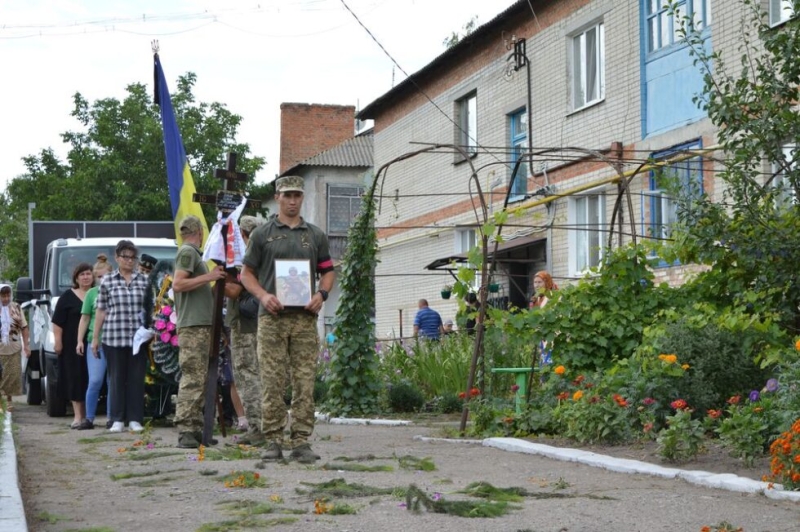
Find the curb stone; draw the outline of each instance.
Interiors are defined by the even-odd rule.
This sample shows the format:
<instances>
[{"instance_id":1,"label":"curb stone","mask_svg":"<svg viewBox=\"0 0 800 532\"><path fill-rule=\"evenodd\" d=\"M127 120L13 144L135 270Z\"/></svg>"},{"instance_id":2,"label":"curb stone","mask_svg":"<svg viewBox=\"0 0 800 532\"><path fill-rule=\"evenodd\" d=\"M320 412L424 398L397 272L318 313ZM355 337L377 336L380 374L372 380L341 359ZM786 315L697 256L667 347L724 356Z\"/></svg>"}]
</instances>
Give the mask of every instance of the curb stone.
<instances>
[{"instance_id":1,"label":"curb stone","mask_svg":"<svg viewBox=\"0 0 800 532\"><path fill-rule=\"evenodd\" d=\"M19 484L17 465L17 459L11 426L11 412L5 412L2 430L3 434L0 440L0 532L27 532L28 529Z\"/></svg>"}]
</instances>

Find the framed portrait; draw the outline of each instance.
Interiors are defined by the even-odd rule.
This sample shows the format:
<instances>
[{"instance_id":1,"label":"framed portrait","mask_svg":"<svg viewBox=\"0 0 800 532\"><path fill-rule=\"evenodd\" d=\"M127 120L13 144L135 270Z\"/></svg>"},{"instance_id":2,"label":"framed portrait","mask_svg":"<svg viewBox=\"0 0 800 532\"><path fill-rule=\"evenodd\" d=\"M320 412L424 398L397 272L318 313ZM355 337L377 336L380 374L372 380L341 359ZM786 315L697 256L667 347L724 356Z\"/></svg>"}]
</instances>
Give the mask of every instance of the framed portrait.
<instances>
[{"instance_id":1,"label":"framed portrait","mask_svg":"<svg viewBox=\"0 0 800 532\"><path fill-rule=\"evenodd\" d=\"M311 287L311 274L310 261L306 259L295 260L275 259L275 277L276 295L284 307L305 307L310 301L312 296Z\"/></svg>"}]
</instances>

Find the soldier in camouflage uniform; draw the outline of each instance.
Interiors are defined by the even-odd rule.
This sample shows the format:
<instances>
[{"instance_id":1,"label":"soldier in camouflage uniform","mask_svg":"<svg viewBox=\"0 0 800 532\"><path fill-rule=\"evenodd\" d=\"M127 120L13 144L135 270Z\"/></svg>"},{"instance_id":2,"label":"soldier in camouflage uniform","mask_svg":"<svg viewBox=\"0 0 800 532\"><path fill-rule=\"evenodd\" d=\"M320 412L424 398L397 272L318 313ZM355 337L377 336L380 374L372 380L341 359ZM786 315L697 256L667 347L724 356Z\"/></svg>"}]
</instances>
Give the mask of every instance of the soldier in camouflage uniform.
<instances>
[{"instance_id":1,"label":"soldier in camouflage uniform","mask_svg":"<svg viewBox=\"0 0 800 532\"><path fill-rule=\"evenodd\" d=\"M239 279L229 276L225 291L228 299L226 317L228 324L231 328L231 340L233 371L239 394L244 408L247 433L239 439L240 443L250 445L262 445L265 441L261 428L261 409L262 395L257 353L257 317L248 317L240 313L240 302L250 294L243 288ZM240 226L245 244L249 244L249 237L253 230L264 223L265 219L247 215L240 218ZM242 418L238 424L243 428Z\"/></svg>"},{"instance_id":2,"label":"soldier in camouflage uniform","mask_svg":"<svg viewBox=\"0 0 800 532\"><path fill-rule=\"evenodd\" d=\"M312 451L308 441L314 429L314 407L313 392L318 351L317 316L335 282L335 273L329 251L328 238L321 229L305 221L300 215L303 198L303 178L296 176L287 176L276 180L276 199L278 203L278 213L270 218L267 223L253 231L243 262L242 283L260 301L257 347L262 388L262 429L269 446L262 458L266 460L282 459L283 430L286 423L286 411L284 397L287 369L290 373L292 389L291 457L302 463L312 463L320 457ZM285 308L277 296L275 259L309 260L313 295L309 303L303 308ZM313 291L313 282L320 276L317 289Z\"/></svg>"},{"instance_id":3,"label":"soldier in camouflage uniform","mask_svg":"<svg viewBox=\"0 0 800 532\"><path fill-rule=\"evenodd\" d=\"M175 302L178 319L177 330L180 344L179 359L182 374L177 399L175 424L179 431L178 448L198 448L202 439L204 394L208 372L208 359L211 340L211 329L214 307L214 300L210 283L224 278L226 274L222 266L218 266L209 272L200 252L203 236L203 227L198 217L189 215L180 222L180 232L183 242L177 252L174 278L172 288L175 294Z\"/></svg>"}]
</instances>

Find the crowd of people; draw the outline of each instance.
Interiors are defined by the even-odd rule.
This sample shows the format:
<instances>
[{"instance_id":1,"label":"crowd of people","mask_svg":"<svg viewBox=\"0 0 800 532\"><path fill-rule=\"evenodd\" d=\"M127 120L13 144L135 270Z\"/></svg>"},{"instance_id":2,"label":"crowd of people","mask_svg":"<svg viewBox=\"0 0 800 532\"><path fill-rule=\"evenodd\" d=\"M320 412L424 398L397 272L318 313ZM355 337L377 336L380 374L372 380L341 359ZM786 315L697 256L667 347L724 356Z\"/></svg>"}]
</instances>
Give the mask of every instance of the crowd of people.
<instances>
[{"instance_id":1,"label":"crowd of people","mask_svg":"<svg viewBox=\"0 0 800 532\"><path fill-rule=\"evenodd\" d=\"M240 442L264 447L263 460L283 459L284 433L288 419L284 396L288 385L292 385L290 436L291 458L309 464L320 458L308 444L314 429L314 386L318 348L317 317L334 285L335 275L326 233L299 216L304 197L302 177L288 176L276 181L277 214L267 219L243 215L239 224L246 247L240 273L218 266L209 269L202 256L203 226L199 218L189 215L179 222L181 241L174 263L173 286L181 373L174 422L178 432L177 447L198 448L203 440L203 412L215 305L212 284L225 278L226 326L230 328L231 375L238 427L246 432ZM95 264L79 263L72 272L71 287L59 299L52 316L56 353L59 358L58 394L73 405L72 429L85 430L94 429L98 400L104 381L108 387L106 428L112 432L141 432L144 428L145 375L149 356L134 350L134 335L142 324L143 305L149 285L147 276L157 263L153 257L141 255L132 240L120 240L115 249L116 270L102 253ZM18 305L11 301L11 286L0 285L2 330L0 361L7 370L0 381L0 392L10 397L21 393L19 354L30 355L28 324ZM414 321L414 336L433 341L454 332L453 320L445 320L421 298ZM311 288L302 298L303 306L281 292L288 284L279 285L276 262L308 263L311 271L296 285ZM533 278L530 309L546 306L549 294L557 288L548 272L537 272ZM479 319L480 302L474 293L466 295L465 332L473 334ZM543 364L549 353L545 344L540 347ZM301 277L294 267L288 276Z\"/></svg>"}]
</instances>

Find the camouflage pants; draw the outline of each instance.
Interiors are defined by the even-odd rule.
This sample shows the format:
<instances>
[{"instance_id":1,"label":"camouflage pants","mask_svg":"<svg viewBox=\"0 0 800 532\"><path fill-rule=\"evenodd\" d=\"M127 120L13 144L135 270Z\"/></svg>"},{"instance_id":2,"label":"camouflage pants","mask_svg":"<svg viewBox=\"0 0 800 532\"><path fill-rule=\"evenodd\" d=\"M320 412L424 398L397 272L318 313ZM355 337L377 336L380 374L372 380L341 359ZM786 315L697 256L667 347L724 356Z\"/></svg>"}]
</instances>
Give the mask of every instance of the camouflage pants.
<instances>
[{"instance_id":1,"label":"camouflage pants","mask_svg":"<svg viewBox=\"0 0 800 532\"><path fill-rule=\"evenodd\" d=\"M180 344L179 357L179 362L182 374L179 384L176 409L175 424L180 432L199 432L203 430L203 409L205 397L205 391L209 362L209 351L211 339L211 326L196 326L192 327L184 327L177 330Z\"/></svg>"},{"instance_id":2,"label":"camouflage pants","mask_svg":"<svg viewBox=\"0 0 800 532\"><path fill-rule=\"evenodd\" d=\"M261 432L261 405L262 399L261 384L259 372L258 355L256 348L257 342L257 333L241 333L239 323L235 323L231 330L233 370L236 384L250 428L249 432Z\"/></svg>"},{"instance_id":3,"label":"camouflage pants","mask_svg":"<svg viewBox=\"0 0 800 532\"><path fill-rule=\"evenodd\" d=\"M292 419L290 429L290 435L293 446L307 442L313 431L315 418L313 393L318 351L318 340L315 315L303 313L287 313L276 316L268 314L259 316L257 348L262 390L262 429L267 441L281 442L286 421L286 408L284 400L287 368L291 376L292 396Z\"/></svg>"}]
</instances>

